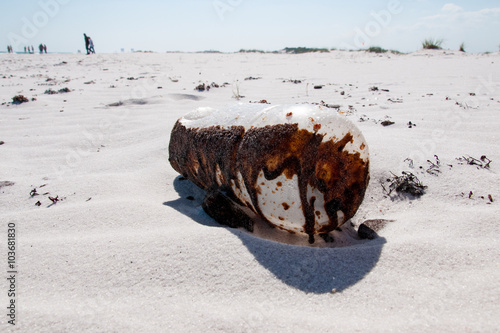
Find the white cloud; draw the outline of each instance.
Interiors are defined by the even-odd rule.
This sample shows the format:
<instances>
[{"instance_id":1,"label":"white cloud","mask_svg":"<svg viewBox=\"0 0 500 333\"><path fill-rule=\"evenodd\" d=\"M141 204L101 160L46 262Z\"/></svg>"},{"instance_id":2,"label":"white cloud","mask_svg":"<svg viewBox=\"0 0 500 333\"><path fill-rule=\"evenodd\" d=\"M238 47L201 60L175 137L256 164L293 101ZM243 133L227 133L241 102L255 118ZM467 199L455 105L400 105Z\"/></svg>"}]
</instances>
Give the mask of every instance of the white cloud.
<instances>
[{"instance_id":1,"label":"white cloud","mask_svg":"<svg viewBox=\"0 0 500 333\"><path fill-rule=\"evenodd\" d=\"M435 26L436 27L442 27L446 25L452 28L459 26L462 27L477 27L481 26L485 27L498 24L500 16L500 8L487 8L476 11L465 11L463 8L450 3L443 6L440 13L435 15L420 18L420 19L416 26L425 25L429 27Z\"/></svg>"},{"instance_id":2,"label":"white cloud","mask_svg":"<svg viewBox=\"0 0 500 333\"><path fill-rule=\"evenodd\" d=\"M430 16L421 17L411 24L402 24L386 28L394 32L399 31L417 31L438 29L439 30L455 30L470 29L474 30L481 29L488 29L492 30L500 26L500 8L487 8L476 11L465 11L462 7L449 3L442 7L441 11L437 14Z\"/></svg>"},{"instance_id":3,"label":"white cloud","mask_svg":"<svg viewBox=\"0 0 500 333\"><path fill-rule=\"evenodd\" d=\"M463 8L459 6L452 3L447 3L442 7L441 11L449 13L455 13L463 11Z\"/></svg>"}]
</instances>

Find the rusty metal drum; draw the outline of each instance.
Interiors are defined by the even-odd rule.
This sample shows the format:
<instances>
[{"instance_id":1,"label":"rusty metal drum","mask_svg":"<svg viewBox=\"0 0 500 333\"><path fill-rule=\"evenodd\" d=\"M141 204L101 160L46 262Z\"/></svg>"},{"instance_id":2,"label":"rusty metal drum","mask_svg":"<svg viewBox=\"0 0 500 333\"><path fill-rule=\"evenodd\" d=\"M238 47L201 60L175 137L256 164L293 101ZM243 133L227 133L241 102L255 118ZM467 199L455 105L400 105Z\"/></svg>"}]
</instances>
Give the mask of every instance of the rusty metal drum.
<instances>
[{"instance_id":1,"label":"rusty metal drum","mask_svg":"<svg viewBox=\"0 0 500 333\"><path fill-rule=\"evenodd\" d=\"M239 104L220 110L209 108L199 108L179 119L172 130L169 146L169 161L175 170L209 193L222 194L232 206L245 206L250 218L236 217L251 220L253 214L273 226L294 233L304 233L309 235L309 243L314 242L314 235L325 234L337 228L353 216L363 200L369 180L369 156L367 143L359 129L344 116L338 115L336 111L321 106L304 104L296 105ZM208 213L224 225L229 214L223 212L219 215L209 208L212 199L204 207ZM215 211L227 209L233 212L228 205L219 205Z\"/></svg>"}]
</instances>

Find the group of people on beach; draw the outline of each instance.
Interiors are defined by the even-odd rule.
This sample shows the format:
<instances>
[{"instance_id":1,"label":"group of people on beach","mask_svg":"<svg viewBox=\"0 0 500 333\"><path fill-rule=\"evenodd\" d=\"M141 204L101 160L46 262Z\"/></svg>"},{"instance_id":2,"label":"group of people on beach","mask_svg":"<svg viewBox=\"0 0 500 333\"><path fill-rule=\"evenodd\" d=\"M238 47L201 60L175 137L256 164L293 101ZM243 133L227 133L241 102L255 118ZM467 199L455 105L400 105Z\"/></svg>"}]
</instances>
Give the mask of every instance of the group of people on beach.
<instances>
[{"instance_id":1,"label":"group of people on beach","mask_svg":"<svg viewBox=\"0 0 500 333\"><path fill-rule=\"evenodd\" d=\"M94 44L90 36L88 36L84 33L85 44L87 56L89 54L95 54ZM25 46L24 49L24 53L34 54L35 52L33 45L29 46ZM40 55L44 53L47 54L47 47L46 45L41 43L38 48L39 48ZM14 53L12 45L8 45L7 48L8 53Z\"/></svg>"},{"instance_id":2,"label":"group of people on beach","mask_svg":"<svg viewBox=\"0 0 500 333\"><path fill-rule=\"evenodd\" d=\"M87 36L84 32L83 36L84 35L86 49L87 55L92 53L95 54L94 45L92 40L90 36Z\"/></svg>"},{"instance_id":3,"label":"group of people on beach","mask_svg":"<svg viewBox=\"0 0 500 333\"><path fill-rule=\"evenodd\" d=\"M24 53L34 54L35 52L34 48L31 44L31 46L25 46L24 49ZM47 46L44 44L40 44L38 48L40 48L39 49L40 54L44 54L43 53L47 54ZM12 48L12 46L10 46L11 52L8 53L13 53Z\"/></svg>"},{"instance_id":4,"label":"group of people on beach","mask_svg":"<svg viewBox=\"0 0 500 333\"><path fill-rule=\"evenodd\" d=\"M40 54L44 54L43 53L47 54L47 46L44 44L40 44L39 47Z\"/></svg>"},{"instance_id":5,"label":"group of people on beach","mask_svg":"<svg viewBox=\"0 0 500 333\"><path fill-rule=\"evenodd\" d=\"M24 53L34 54L34 47L32 46L25 46L24 49Z\"/></svg>"}]
</instances>

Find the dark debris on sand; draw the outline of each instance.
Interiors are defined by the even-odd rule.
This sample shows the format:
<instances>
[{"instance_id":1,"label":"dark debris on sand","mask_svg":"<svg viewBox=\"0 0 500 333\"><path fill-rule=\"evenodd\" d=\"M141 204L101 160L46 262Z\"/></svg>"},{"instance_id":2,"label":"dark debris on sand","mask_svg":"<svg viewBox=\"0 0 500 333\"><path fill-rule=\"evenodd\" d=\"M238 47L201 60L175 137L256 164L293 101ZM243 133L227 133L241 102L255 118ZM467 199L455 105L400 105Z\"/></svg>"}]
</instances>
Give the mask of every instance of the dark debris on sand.
<instances>
[{"instance_id":1,"label":"dark debris on sand","mask_svg":"<svg viewBox=\"0 0 500 333\"><path fill-rule=\"evenodd\" d=\"M43 93L46 94L51 95L63 93L69 93L71 90L69 88L65 87L65 88L60 89L57 91L50 89L47 90Z\"/></svg>"},{"instance_id":2,"label":"dark debris on sand","mask_svg":"<svg viewBox=\"0 0 500 333\"><path fill-rule=\"evenodd\" d=\"M384 120L386 121L382 121L381 124L383 126L389 126L394 124L395 122L388 120Z\"/></svg>"},{"instance_id":3,"label":"dark debris on sand","mask_svg":"<svg viewBox=\"0 0 500 333\"><path fill-rule=\"evenodd\" d=\"M469 156L463 156L457 159L461 164L476 165L478 168L489 169L492 161L484 155L482 155L479 159Z\"/></svg>"},{"instance_id":4,"label":"dark debris on sand","mask_svg":"<svg viewBox=\"0 0 500 333\"><path fill-rule=\"evenodd\" d=\"M385 192L390 195L394 191L401 194L402 193L409 194L415 197L419 197L423 195L427 186L424 186L418 178L412 173L407 171L403 171L401 176L397 176L393 174L392 178L387 179L387 182L389 182L388 190L384 187Z\"/></svg>"},{"instance_id":5,"label":"dark debris on sand","mask_svg":"<svg viewBox=\"0 0 500 333\"><path fill-rule=\"evenodd\" d=\"M377 232L378 232L384 228L387 224L387 223L394 222L394 220L382 219L368 219L370 220L365 220L358 228L358 236L362 239L367 239L371 240L377 238L378 236Z\"/></svg>"},{"instance_id":6,"label":"dark debris on sand","mask_svg":"<svg viewBox=\"0 0 500 333\"><path fill-rule=\"evenodd\" d=\"M214 82L210 83L212 84L208 84L202 83L198 85L193 89L200 92L206 91L210 91L211 88L217 88L224 87L228 84L226 83L220 85Z\"/></svg>"},{"instance_id":7,"label":"dark debris on sand","mask_svg":"<svg viewBox=\"0 0 500 333\"><path fill-rule=\"evenodd\" d=\"M12 98L12 103L15 104L21 104L29 101L30 100L23 95L17 95Z\"/></svg>"},{"instance_id":8,"label":"dark debris on sand","mask_svg":"<svg viewBox=\"0 0 500 333\"><path fill-rule=\"evenodd\" d=\"M0 181L0 188L5 187L11 186L15 185L15 183L11 181Z\"/></svg>"},{"instance_id":9,"label":"dark debris on sand","mask_svg":"<svg viewBox=\"0 0 500 333\"><path fill-rule=\"evenodd\" d=\"M364 223L360 225L358 229L358 236L362 239L367 239L372 240L378 237L377 233L372 229L365 224Z\"/></svg>"}]
</instances>

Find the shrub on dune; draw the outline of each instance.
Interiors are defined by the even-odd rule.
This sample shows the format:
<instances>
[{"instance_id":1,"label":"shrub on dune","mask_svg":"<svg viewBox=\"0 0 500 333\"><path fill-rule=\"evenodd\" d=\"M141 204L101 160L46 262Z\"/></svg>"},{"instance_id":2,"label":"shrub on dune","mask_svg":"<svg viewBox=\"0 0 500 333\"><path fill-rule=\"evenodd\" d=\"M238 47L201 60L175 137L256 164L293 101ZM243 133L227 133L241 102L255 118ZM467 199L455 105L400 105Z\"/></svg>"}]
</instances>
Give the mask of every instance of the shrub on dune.
<instances>
[{"instance_id":1,"label":"shrub on dune","mask_svg":"<svg viewBox=\"0 0 500 333\"><path fill-rule=\"evenodd\" d=\"M374 46L370 47L366 50L367 52L378 53L386 53L388 50L382 48L382 47L377 46Z\"/></svg>"},{"instance_id":2,"label":"shrub on dune","mask_svg":"<svg viewBox=\"0 0 500 333\"><path fill-rule=\"evenodd\" d=\"M423 41L422 44L423 49L435 49L439 50L443 48L441 47L444 39L436 39L430 38Z\"/></svg>"}]
</instances>

